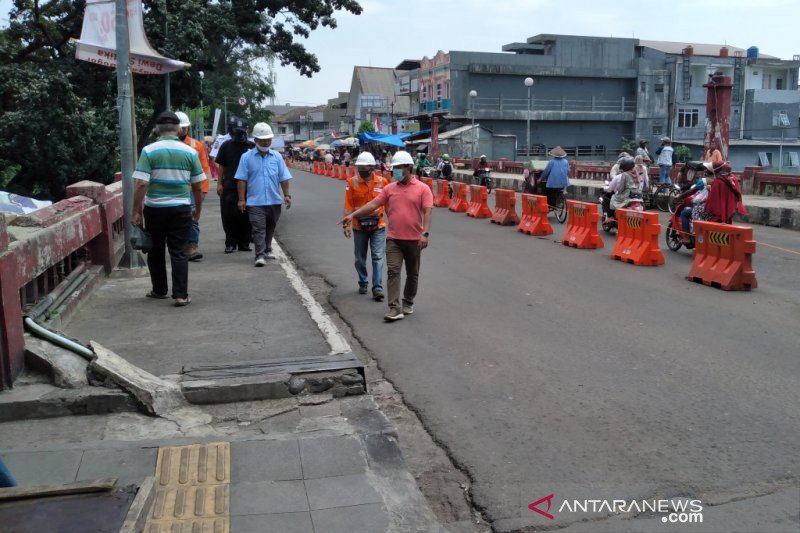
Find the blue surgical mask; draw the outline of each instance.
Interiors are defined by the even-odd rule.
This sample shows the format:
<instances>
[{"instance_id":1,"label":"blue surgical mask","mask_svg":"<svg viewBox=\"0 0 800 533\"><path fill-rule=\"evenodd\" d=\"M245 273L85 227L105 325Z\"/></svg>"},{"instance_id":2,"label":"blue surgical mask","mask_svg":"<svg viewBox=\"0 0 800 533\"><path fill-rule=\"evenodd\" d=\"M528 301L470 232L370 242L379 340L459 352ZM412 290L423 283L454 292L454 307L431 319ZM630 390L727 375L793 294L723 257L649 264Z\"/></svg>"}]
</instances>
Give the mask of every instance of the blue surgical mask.
<instances>
[{"instance_id":1,"label":"blue surgical mask","mask_svg":"<svg viewBox=\"0 0 800 533\"><path fill-rule=\"evenodd\" d=\"M393 169L392 172L392 176L393 180L398 181L400 181L404 178L404 174L403 169L399 168L397 169Z\"/></svg>"}]
</instances>

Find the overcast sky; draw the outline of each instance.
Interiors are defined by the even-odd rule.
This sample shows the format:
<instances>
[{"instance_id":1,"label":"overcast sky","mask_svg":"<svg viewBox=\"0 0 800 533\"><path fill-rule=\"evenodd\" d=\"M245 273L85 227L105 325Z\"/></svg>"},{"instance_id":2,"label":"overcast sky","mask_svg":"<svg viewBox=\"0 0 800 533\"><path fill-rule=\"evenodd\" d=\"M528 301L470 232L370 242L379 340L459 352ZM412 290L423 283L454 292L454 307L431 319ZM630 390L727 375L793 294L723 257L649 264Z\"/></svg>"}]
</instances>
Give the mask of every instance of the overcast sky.
<instances>
[{"instance_id":1,"label":"overcast sky","mask_svg":"<svg viewBox=\"0 0 800 533\"><path fill-rule=\"evenodd\" d=\"M404 59L431 57L439 50L456 50L500 52L502 45L512 42L524 42L528 37L543 33L622 37L695 43L727 44L742 48L757 45L762 53L786 59L800 53L798 26L800 22L800 0L674 0L662 2L648 2L593 0L438 0L360 0L364 12L359 16L339 13L337 29L317 29L304 43L308 50L317 55L322 70L311 79L299 75L293 68L277 66L276 102L297 105L325 103L339 91L349 91L353 66L394 67ZM10 0L0 0L0 26L7 23Z\"/></svg>"},{"instance_id":2,"label":"overcast sky","mask_svg":"<svg viewBox=\"0 0 800 533\"><path fill-rule=\"evenodd\" d=\"M404 59L431 57L439 50L455 50L501 52L502 45L512 42L524 42L528 37L543 33L600 36L629 37L652 40L723 44L744 48L757 45L762 53L786 59L800 53L798 29L800 22L800 0L673 0L666 2L648 2L593 0L426 0L360 0L364 12L360 16L338 15L338 28L316 30L303 44L318 57L321 71L311 79L300 76L290 67L277 68L276 103L307 104L323 104L338 91L349 91L353 66L395 67Z\"/></svg>"}]
</instances>

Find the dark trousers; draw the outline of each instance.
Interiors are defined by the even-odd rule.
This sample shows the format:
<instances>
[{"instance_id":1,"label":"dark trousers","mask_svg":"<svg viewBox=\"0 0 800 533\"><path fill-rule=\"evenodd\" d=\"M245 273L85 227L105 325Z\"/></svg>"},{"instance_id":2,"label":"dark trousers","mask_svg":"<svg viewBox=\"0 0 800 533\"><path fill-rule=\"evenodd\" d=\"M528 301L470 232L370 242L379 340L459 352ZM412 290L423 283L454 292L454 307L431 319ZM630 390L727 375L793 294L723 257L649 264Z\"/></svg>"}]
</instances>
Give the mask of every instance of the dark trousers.
<instances>
[{"instance_id":1,"label":"dark trousers","mask_svg":"<svg viewBox=\"0 0 800 533\"><path fill-rule=\"evenodd\" d=\"M171 261L172 279L172 298L186 298L188 294L188 264L187 249L192 219L191 205L175 207L144 207L143 212L147 231L151 234L153 241L153 248L147 255L147 262L151 279L153 292L160 295L166 295L169 289L168 285L165 259L165 244L168 249Z\"/></svg>"},{"instance_id":2,"label":"dark trousers","mask_svg":"<svg viewBox=\"0 0 800 533\"><path fill-rule=\"evenodd\" d=\"M398 240L389 238L386 242L388 305L390 309L401 309L400 301L401 267L405 262L406 274L406 281L403 292L403 305L413 305L417 291L421 253L418 240Z\"/></svg>"},{"instance_id":3,"label":"dark trousers","mask_svg":"<svg viewBox=\"0 0 800 533\"><path fill-rule=\"evenodd\" d=\"M220 199L220 208L222 225L225 235L225 247L238 246L247 247L251 241L251 227L249 218L247 213L242 213L238 207L238 192L234 189L224 189Z\"/></svg>"},{"instance_id":4,"label":"dark trousers","mask_svg":"<svg viewBox=\"0 0 800 533\"><path fill-rule=\"evenodd\" d=\"M247 210L250 220L256 259L266 257L267 252L271 252L273 248L271 244L276 226L281 214L281 204L276 205L258 206L248 206Z\"/></svg>"}]
</instances>

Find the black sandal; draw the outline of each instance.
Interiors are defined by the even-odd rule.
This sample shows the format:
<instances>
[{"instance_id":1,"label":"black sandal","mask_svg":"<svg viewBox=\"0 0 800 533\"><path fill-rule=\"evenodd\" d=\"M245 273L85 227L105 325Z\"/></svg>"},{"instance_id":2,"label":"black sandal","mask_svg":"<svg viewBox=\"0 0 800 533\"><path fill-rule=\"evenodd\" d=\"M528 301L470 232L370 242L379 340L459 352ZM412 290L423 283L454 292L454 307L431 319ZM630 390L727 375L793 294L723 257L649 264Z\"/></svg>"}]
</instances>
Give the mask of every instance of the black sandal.
<instances>
[{"instance_id":1,"label":"black sandal","mask_svg":"<svg viewBox=\"0 0 800 533\"><path fill-rule=\"evenodd\" d=\"M146 295L146 297L156 299L167 299L169 295L160 295L155 293L151 289Z\"/></svg>"}]
</instances>

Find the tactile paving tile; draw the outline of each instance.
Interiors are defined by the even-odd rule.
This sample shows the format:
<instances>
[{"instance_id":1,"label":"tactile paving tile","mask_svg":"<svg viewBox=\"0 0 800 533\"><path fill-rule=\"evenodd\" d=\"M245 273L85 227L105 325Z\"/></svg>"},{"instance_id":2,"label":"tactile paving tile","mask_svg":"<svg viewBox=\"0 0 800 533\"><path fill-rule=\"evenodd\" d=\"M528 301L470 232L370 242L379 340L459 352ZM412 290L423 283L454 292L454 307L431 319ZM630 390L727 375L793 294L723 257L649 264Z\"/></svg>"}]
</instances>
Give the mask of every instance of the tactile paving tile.
<instances>
[{"instance_id":1,"label":"tactile paving tile","mask_svg":"<svg viewBox=\"0 0 800 533\"><path fill-rule=\"evenodd\" d=\"M155 475L158 485L152 514L145 528L145 533L230 533L230 445L226 442L161 448L158 453Z\"/></svg>"}]
</instances>

